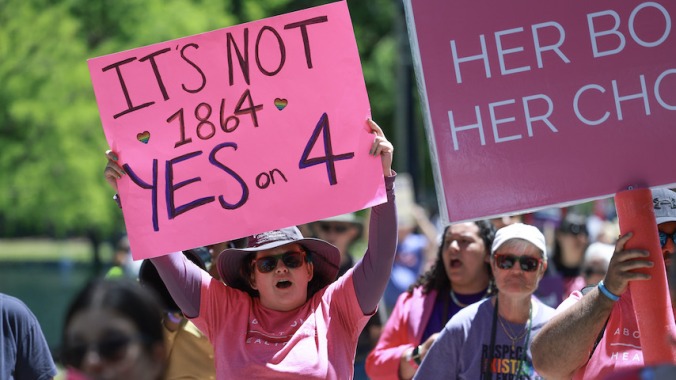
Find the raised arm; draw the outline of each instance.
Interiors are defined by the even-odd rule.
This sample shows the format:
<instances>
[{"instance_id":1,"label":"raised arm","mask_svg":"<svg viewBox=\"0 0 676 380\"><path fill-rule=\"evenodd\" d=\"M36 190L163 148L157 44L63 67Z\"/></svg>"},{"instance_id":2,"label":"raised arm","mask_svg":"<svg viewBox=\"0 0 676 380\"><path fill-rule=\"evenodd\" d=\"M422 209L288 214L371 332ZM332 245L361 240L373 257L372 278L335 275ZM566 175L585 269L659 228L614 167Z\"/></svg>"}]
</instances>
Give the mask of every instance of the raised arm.
<instances>
[{"instance_id":1,"label":"raised arm","mask_svg":"<svg viewBox=\"0 0 676 380\"><path fill-rule=\"evenodd\" d=\"M564 303L555 317L547 323L533 340L531 347L533 364L538 373L548 379L570 379L576 371L587 363L597 338L610 315L614 302L596 287L574 304L566 308ZM632 270L653 266L652 262L645 259L650 253L640 250L624 250L624 246L633 234L629 233L617 241L614 254L610 262L607 274L604 280L605 288L614 295L620 296L626 292L629 281L650 279L649 275L635 272Z\"/></svg>"},{"instance_id":2,"label":"raised arm","mask_svg":"<svg viewBox=\"0 0 676 380\"><path fill-rule=\"evenodd\" d=\"M396 208L394 200L394 173L391 169L393 149L392 145L385 137L380 127L371 120L367 121L376 136L370 152L371 155L380 156L384 174L387 196L387 202L372 208L369 225L368 248L363 258L355 265L353 277L354 285L360 307L365 314L370 314L375 310L384 291L391 272L397 245L397 225Z\"/></svg>"},{"instance_id":3,"label":"raised arm","mask_svg":"<svg viewBox=\"0 0 676 380\"><path fill-rule=\"evenodd\" d=\"M151 259L171 296L186 317L191 318L197 317L199 314L201 298L201 285L203 276L207 273L189 260L180 252L176 252L168 255L154 258Z\"/></svg>"},{"instance_id":4,"label":"raised arm","mask_svg":"<svg viewBox=\"0 0 676 380\"><path fill-rule=\"evenodd\" d=\"M193 263L188 260L181 252L176 252L168 255L151 259L172 297L182 311L185 316L193 318L199 314L201 281L202 281L203 271ZM117 154L109 150L105 153L108 160L104 173L105 179L114 190L117 191L117 180L127 173L119 166Z\"/></svg>"}]
</instances>

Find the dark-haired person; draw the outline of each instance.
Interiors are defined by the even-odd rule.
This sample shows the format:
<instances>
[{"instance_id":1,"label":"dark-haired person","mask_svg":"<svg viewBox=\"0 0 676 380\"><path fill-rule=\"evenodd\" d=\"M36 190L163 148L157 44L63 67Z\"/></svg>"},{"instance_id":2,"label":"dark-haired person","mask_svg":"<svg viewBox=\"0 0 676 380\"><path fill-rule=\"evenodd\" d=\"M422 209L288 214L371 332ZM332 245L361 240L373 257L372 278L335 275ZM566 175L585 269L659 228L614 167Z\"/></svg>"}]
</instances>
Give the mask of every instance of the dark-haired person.
<instances>
[{"instance_id":1,"label":"dark-haired person","mask_svg":"<svg viewBox=\"0 0 676 380\"><path fill-rule=\"evenodd\" d=\"M0 293L0 379L33 379L42 380L51 379L58 373L38 320L25 303L14 297Z\"/></svg>"},{"instance_id":2,"label":"dark-haired person","mask_svg":"<svg viewBox=\"0 0 676 380\"><path fill-rule=\"evenodd\" d=\"M426 272L405 292L400 295L375 348L367 357L367 373L371 379L411 379L429 348L450 318L466 306L490 296L492 276L489 263L490 250L496 230L488 220L450 225L445 227L434 265Z\"/></svg>"},{"instance_id":3,"label":"dark-haired person","mask_svg":"<svg viewBox=\"0 0 676 380\"><path fill-rule=\"evenodd\" d=\"M492 244L490 262L498 293L480 302L467 306L452 317L433 344L413 379L541 379L540 375L533 370L530 343L542 327L554 314L554 310L537 299L533 294L546 270L547 262L545 239L542 233L534 226L518 223L498 229Z\"/></svg>"},{"instance_id":4,"label":"dark-haired person","mask_svg":"<svg viewBox=\"0 0 676 380\"><path fill-rule=\"evenodd\" d=\"M139 272L139 281L142 285L151 289L159 295L164 311L163 325L165 334L167 353L167 366L163 380L206 379L215 379L214 353L213 348L207 337L191 322L184 317L162 281L158 272L150 260L146 259L142 261ZM202 269L207 270L202 257L209 255L207 246L199 249L189 250L182 252L186 257Z\"/></svg>"},{"instance_id":5,"label":"dark-haired person","mask_svg":"<svg viewBox=\"0 0 676 380\"><path fill-rule=\"evenodd\" d=\"M648 280L651 276L634 270L659 265L648 260L649 252L641 249L625 249L625 245L632 237L632 233L627 233L618 239L604 279L599 285L584 295L580 292L575 292L557 308L557 314L544 328L541 335L533 342L534 362L539 372L548 378L603 379L617 371L623 371L644 366L642 346L631 292L627 292L630 282ZM676 248L676 192L666 189L653 189L652 194L654 211L667 276Z\"/></svg>"},{"instance_id":6,"label":"dark-haired person","mask_svg":"<svg viewBox=\"0 0 676 380\"><path fill-rule=\"evenodd\" d=\"M381 159L388 201L371 209L368 248L364 256L353 268L336 280L341 253L336 247L322 240L303 237L296 226L249 236L247 249L227 249L218 256L217 263L222 282L214 279L178 253L152 259L170 293L181 309L209 338L215 349L217 379L296 379L300 377L322 379L348 379L353 377L353 364L358 336L366 323L376 310L390 274L397 240L396 209L394 202L394 173L391 169L393 147L376 124L368 119L368 124L375 136L369 154ZM109 161L105 171L107 181L115 186L123 171L109 153Z\"/></svg>"},{"instance_id":7,"label":"dark-haired person","mask_svg":"<svg viewBox=\"0 0 676 380\"><path fill-rule=\"evenodd\" d=\"M161 380L165 369L166 351L162 325L162 308L156 294L141 286L137 281L124 279L101 279L90 282L75 296L66 313L62 338L62 362L72 372L76 373L68 378L85 378L89 380Z\"/></svg>"},{"instance_id":8,"label":"dark-haired person","mask_svg":"<svg viewBox=\"0 0 676 380\"><path fill-rule=\"evenodd\" d=\"M590 243L589 234L586 225L587 219L585 216L573 213L568 213L555 232L555 242L551 256L551 261L549 271L561 277L563 286L560 300L566 299L573 291L579 291L586 285L582 274L585 252Z\"/></svg>"}]
</instances>

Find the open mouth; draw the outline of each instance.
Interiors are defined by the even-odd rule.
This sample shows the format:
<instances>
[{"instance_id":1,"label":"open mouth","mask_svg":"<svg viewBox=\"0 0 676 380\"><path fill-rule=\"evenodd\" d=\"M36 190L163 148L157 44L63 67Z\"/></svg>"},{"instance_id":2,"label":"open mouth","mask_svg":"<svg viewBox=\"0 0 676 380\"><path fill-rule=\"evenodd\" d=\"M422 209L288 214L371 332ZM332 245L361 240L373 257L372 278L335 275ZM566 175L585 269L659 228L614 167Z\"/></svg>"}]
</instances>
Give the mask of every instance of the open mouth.
<instances>
[{"instance_id":1,"label":"open mouth","mask_svg":"<svg viewBox=\"0 0 676 380\"><path fill-rule=\"evenodd\" d=\"M453 268L457 268L461 266L462 266L462 262L460 260L456 259L452 259L450 262L450 267Z\"/></svg>"},{"instance_id":2,"label":"open mouth","mask_svg":"<svg viewBox=\"0 0 676 380\"><path fill-rule=\"evenodd\" d=\"M286 280L280 280L276 285L277 288L284 289L289 288L292 284L290 281Z\"/></svg>"}]
</instances>

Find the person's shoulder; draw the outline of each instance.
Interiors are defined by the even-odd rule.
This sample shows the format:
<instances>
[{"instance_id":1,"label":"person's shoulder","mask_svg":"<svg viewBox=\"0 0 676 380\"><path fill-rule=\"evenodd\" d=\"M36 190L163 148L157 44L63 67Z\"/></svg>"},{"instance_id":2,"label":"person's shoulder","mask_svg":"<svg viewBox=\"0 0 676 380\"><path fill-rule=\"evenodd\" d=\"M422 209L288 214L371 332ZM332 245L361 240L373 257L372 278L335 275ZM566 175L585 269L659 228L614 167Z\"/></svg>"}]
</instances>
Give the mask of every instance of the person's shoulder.
<instances>
[{"instance_id":1,"label":"person's shoulder","mask_svg":"<svg viewBox=\"0 0 676 380\"><path fill-rule=\"evenodd\" d=\"M456 327L465 326L472 323L475 319L479 317L483 314L491 314L493 307L489 297L485 299L480 301L469 305L460 310L451 318L447 324L447 327L452 328Z\"/></svg>"},{"instance_id":2,"label":"person's shoulder","mask_svg":"<svg viewBox=\"0 0 676 380\"><path fill-rule=\"evenodd\" d=\"M31 314L30 310L26 304L18 298L2 293L0 293L0 309L7 313L16 314Z\"/></svg>"},{"instance_id":3,"label":"person's shoulder","mask_svg":"<svg viewBox=\"0 0 676 380\"><path fill-rule=\"evenodd\" d=\"M538 317L541 318L547 319L547 320L553 317L556 313L556 309L544 303L535 297L533 299L536 304L537 302L538 313Z\"/></svg>"},{"instance_id":4,"label":"person's shoulder","mask_svg":"<svg viewBox=\"0 0 676 380\"><path fill-rule=\"evenodd\" d=\"M423 285L419 285L414 287L411 292L407 291L403 292L399 297L402 301L413 299L424 299L428 297L436 297L437 291L433 289L430 290L426 293L424 293L424 289Z\"/></svg>"},{"instance_id":5,"label":"person's shoulder","mask_svg":"<svg viewBox=\"0 0 676 380\"><path fill-rule=\"evenodd\" d=\"M555 311L557 312L555 313L560 313L567 309L581 300L583 296L584 296L582 292L577 290L572 292L571 293L571 294L559 304Z\"/></svg>"}]
</instances>

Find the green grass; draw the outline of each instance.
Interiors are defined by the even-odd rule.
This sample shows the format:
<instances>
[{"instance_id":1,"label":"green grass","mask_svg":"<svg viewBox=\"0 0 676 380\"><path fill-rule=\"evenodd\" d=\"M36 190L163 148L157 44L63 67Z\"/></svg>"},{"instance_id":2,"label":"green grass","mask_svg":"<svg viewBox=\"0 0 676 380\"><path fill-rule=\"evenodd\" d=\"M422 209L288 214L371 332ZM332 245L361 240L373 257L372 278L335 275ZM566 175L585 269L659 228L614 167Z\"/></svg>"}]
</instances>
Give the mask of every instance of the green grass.
<instances>
[{"instance_id":1,"label":"green grass","mask_svg":"<svg viewBox=\"0 0 676 380\"><path fill-rule=\"evenodd\" d=\"M89 242L85 239L73 239L57 240L45 238L24 238L20 239L0 239L0 261L57 261L65 259L76 261L90 261L92 258L92 249ZM111 257L111 248L107 245L102 247L102 257L105 259Z\"/></svg>"}]
</instances>

